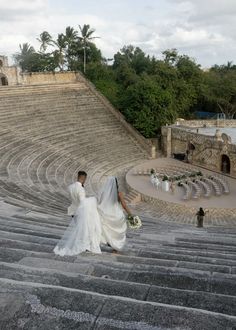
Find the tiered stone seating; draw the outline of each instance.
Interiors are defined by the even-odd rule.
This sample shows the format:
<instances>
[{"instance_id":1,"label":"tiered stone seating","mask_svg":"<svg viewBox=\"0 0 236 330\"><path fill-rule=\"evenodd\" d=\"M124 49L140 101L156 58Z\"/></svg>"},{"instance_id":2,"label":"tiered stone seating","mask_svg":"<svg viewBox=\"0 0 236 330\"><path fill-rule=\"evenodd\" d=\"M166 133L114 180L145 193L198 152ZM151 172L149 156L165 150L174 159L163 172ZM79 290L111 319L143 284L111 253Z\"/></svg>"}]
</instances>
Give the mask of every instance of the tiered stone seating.
<instances>
[{"instance_id":1,"label":"tiered stone seating","mask_svg":"<svg viewBox=\"0 0 236 330\"><path fill-rule=\"evenodd\" d=\"M201 192L201 189L199 185L197 185L199 184L192 181L188 181L188 184L191 185L192 189L192 191L194 191L193 195L192 193L192 198L195 199L196 199L200 198L202 190Z\"/></svg>"},{"instance_id":2,"label":"tiered stone seating","mask_svg":"<svg viewBox=\"0 0 236 330\"><path fill-rule=\"evenodd\" d=\"M188 165L182 166L177 166L165 164L167 166L163 167L154 168L157 174L161 176L161 177L165 175L170 176L181 176L185 175L188 180L186 184L184 180L180 181L184 190L183 200L187 200L192 199L199 199L200 197L209 198L213 195L220 196L224 193L225 195L230 193L229 185L226 180L225 180L219 176L215 175L208 177L208 175L204 175L201 181L198 177L191 180L191 175L193 172L193 168L186 166ZM150 175L151 171L151 168L144 168L140 167L133 170L133 175ZM194 172L197 172L196 167Z\"/></svg>"},{"instance_id":3,"label":"tiered stone seating","mask_svg":"<svg viewBox=\"0 0 236 330\"><path fill-rule=\"evenodd\" d=\"M219 227L201 231L186 224L174 223L190 220L188 214L182 215L171 209L156 209L151 205L138 203L133 211L143 218L143 227L137 231L128 231L127 246L122 254L112 254L110 248L103 246L103 254L99 256L88 253L73 257L57 257L52 252L53 248L65 229L69 220L64 214L68 204L67 185L74 180L79 169L87 170L89 174L87 189L89 194L97 191L106 175L114 174L118 176L121 187L124 187L124 173L133 166L143 162L147 155L140 146L86 83L63 85L11 87L0 89L0 278L0 329L51 329L135 329L139 330L168 329L233 329L236 325L235 311L236 305L235 277L236 273L236 229ZM131 191L127 197L127 201L139 200L140 196ZM168 223L167 213L171 217L172 223Z\"/></svg>"},{"instance_id":4,"label":"tiered stone seating","mask_svg":"<svg viewBox=\"0 0 236 330\"><path fill-rule=\"evenodd\" d=\"M183 200L189 200L191 198L192 192L192 187L189 185L185 183L182 183L182 185L185 191L183 198Z\"/></svg>"},{"instance_id":5,"label":"tiered stone seating","mask_svg":"<svg viewBox=\"0 0 236 330\"><path fill-rule=\"evenodd\" d=\"M212 189L211 191L211 186L207 183L201 180L196 180L197 184L199 184L199 186L201 186L204 190L204 197L210 197L211 195Z\"/></svg>"},{"instance_id":6,"label":"tiered stone seating","mask_svg":"<svg viewBox=\"0 0 236 330\"><path fill-rule=\"evenodd\" d=\"M49 207L57 206L60 210L67 201L66 186L75 178L77 170L83 168L89 172L91 179L88 183L88 189L92 192L96 190L101 179L108 174L116 174L148 156L108 109L104 105L87 85L83 83L78 84L14 87L0 89L0 103L1 125L4 133L1 142L1 164L0 168L1 180L5 181L0 193L9 201L16 200L17 204L21 200L25 202L28 200L35 207L45 204ZM5 194L4 186L9 193Z\"/></svg>"},{"instance_id":7,"label":"tiered stone seating","mask_svg":"<svg viewBox=\"0 0 236 330\"><path fill-rule=\"evenodd\" d=\"M221 188L217 182L213 180L208 178L204 178L205 182L212 186L212 187L214 191L216 196L221 196L222 194Z\"/></svg>"},{"instance_id":8,"label":"tiered stone seating","mask_svg":"<svg viewBox=\"0 0 236 330\"><path fill-rule=\"evenodd\" d=\"M225 180L218 176L215 176L214 174L213 179L215 181L222 186L223 193L228 194L230 193L229 185L228 184Z\"/></svg>"}]
</instances>

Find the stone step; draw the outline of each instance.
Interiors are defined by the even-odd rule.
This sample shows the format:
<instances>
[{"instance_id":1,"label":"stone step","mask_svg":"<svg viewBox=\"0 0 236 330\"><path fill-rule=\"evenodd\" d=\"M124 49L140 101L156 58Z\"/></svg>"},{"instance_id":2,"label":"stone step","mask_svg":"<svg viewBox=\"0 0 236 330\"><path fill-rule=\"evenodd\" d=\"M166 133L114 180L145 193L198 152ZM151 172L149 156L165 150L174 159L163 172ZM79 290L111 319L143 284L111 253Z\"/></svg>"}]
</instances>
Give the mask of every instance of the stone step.
<instances>
[{"instance_id":1,"label":"stone step","mask_svg":"<svg viewBox=\"0 0 236 330\"><path fill-rule=\"evenodd\" d=\"M0 246L2 247L6 247L20 249L38 252L46 252L51 253L53 249L53 246L40 243L35 243L22 241L14 239L4 238L0 238Z\"/></svg>"},{"instance_id":2,"label":"stone step","mask_svg":"<svg viewBox=\"0 0 236 330\"><path fill-rule=\"evenodd\" d=\"M140 301L134 299L111 296L79 290L57 286L17 281L5 279L0 279L1 308L4 310L4 314L0 321L0 326L4 329L17 328L21 319L29 329L40 327L45 330L54 328L63 329L66 323L71 329L89 329L92 325L94 329L125 329L148 330L173 328L188 329L199 329L218 330L233 329L236 325L236 317L213 312L205 311L199 309L168 305L159 303Z\"/></svg>"},{"instance_id":3,"label":"stone step","mask_svg":"<svg viewBox=\"0 0 236 330\"><path fill-rule=\"evenodd\" d=\"M0 236L6 237L6 233L9 233L9 237L16 237L17 240L22 234L23 238L27 240L28 239L23 236L27 235L31 241L36 235L35 239L42 237L43 238L48 238L50 243L50 238L55 239L55 240L51 241L54 245L56 239L60 238L70 220L70 219L64 221L59 223L60 227L54 225L51 229L49 226L46 230L42 225L41 229L37 224L37 220L35 224L29 225L17 223L16 221L8 221L7 225L4 226L5 220L0 219L0 223L2 223L2 231L0 231ZM235 254L230 251L223 252L219 253L217 248L216 252L214 249L210 253L203 251L198 251L198 255L217 257L227 258L231 259L235 259ZM141 239L137 239L134 233L128 234L129 242L136 246L140 244L142 245L139 247L146 246L146 242L145 238ZM150 250L154 246L155 239L151 240L149 238L149 243L147 247L149 252L143 251L139 253L145 253L145 257L152 256L153 252L155 257L156 252L158 258L158 252ZM182 254L196 255L196 251L192 250L188 248L180 248L174 252L176 254ZM158 250L162 253L163 251L167 251L169 253L173 253L173 245L169 245L168 248L169 249L158 246ZM141 231L139 231L140 236Z\"/></svg>"},{"instance_id":4,"label":"stone step","mask_svg":"<svg viewBox=\"0 0 236 330\"><path fill-rule=\"evenodd\" d=\"M229 266L235 266L236 264L236 260L230 259L224 259L224 255L220 254L222 255L211 253L210 255L206 254L202 257L197 255L188 254L189 252L188 250L178 254L173 252L178 252L176 251L162 251L158 252L152 251L148 251L140 250L138 256L145 258L143 259L147 259L156 260L154 259L160 260L164 259L165 260L173 260L173 261L177 260L185 262L202 263L211 264L215 264Z\"/></svg>"},{"instance_id":5,"label":"stone step","mask_svg":"<svg viewBox=\"0 0 236 330\"><path fill-rule=\"evenodd\" d=\"M175 238L176 242L181 242L188 243L190 242L195 244L199 244L204 246L206 244L210 244L217 247L220 246L229 246L236 247L236 244L235 237L229 238L230 237L226 237L222 238L222 236L216 240L212 238L207 237L206 239L202 238L196 239L198 238L192 237L188 237L190 238L184 237L178 238L177 236L176 240Z\"/></svg>"},{"instance_id":6,"label":"stone step","mask_svg":"<svg viewBox=\"0 0 236 330\"><path fill-rule=\"evenodd\" d=\"M209 250L220 251L231 252L236 254L236 246L232 245L227 245L227 243L219 245L220 244L203 243L199 244L199 243L192 242L188 241L190 242L178 241L180 242L176 242L176 244L172 244L172 246L173 248L178 247L176 248L181 247L194 249L201 250ZM168 244L165 245L168 247Z\"/></svg>"},{"instance_id":7,"label":"stone step","mask_svg":"<svg viewBox=\"0 0 236 330\"><path fill-rule=\"evenodd\" d=\"M204 257L217 258L226 260L230 259L235 261L236 259L236 258L235 254L231 253L224 253L224 251L211 251L193 250L186 248L181 248L183 249L178 248L174 248L170 246L166 247L165 248L160 246L155 250L150 250L148 245L147 248L144 252L143 250L139 252L139 256L145 257L149 257L156 258L154 257L160 258L164 254L166 259L168 255L181 255L183 256L182 260L184 260L189 261L188 257L195 256L196 258L199 257Z\"/></svg>"},{"instance_id":8,"label":"stone step","mask_svg":"<svg viewBox=\"0 0 236 330\"><path fill-rule=\"evenodd\" d=\"M102 249L104 255L100 256L96 256L95 261L96 262L99 260L103 261L107 261L118 262L128 264L149 265L165 267L173 267L180 268L206 271L222 273L229 274L235 274L236 267L236 263L231 264L227 266L219 264L211 264L208 259L206 263L178 261L178 259L172 260L164 259L160 259L144 258L127 255L120 255L115 256L110 253L107 253L106 250ZM34 251L20 249L18 244L18 249L8 248L6 243L5 247L0 250L0 260L5 261L20 261L23 257L32 255ZM51 259L55 259L57 258L52 252L49 248L47 253L43 252L41 256L39 251L35 251L39 257L44 256ZM65 257L60 260L66 261L68 257ZM26 247L24 243L21 247L22 248ZM77 257L79 261L80 260L78 255ZM128 250L126 253L129 254Z\"/></svg>"},{"instance_id":9,"label":"stone step","mask_svg":"<svg viewBox=\"0 0 236 330\"><path fill-rule=\"evenodd\" d=\"M211 292L229 295L236 295L236 286L235 288L236 275L204 271L188 269L172 267L157 266L138 264L127 264L119 262L102 261L94 259L88 260L79 258L72 264L62 261L43 258L25 257L19 261L19 264L27 266L32 266L37 268L50 269L55 269L63 271L67 268L73 267L79 273L81 263L89 265L92 270L89 274L96 277L99 277L108 275L111 279L118 280L122 280L131 282L155 285L159 286L190 290Z\"/></svg>"},{"instance_id":10,"label":"stone step","mask_svg":"<svg viewBox=\"0 0 236 330\"><path fill-rule=\"evenodd\" d=\"M199 292L188 290L181 290L169 288L164 288L152 285L152 286L144 284L112 280L108 278L99 278L88 275L81 275L81 270L88 271L88 269L81 264L80 265L81 269L79 274L75 272L62 271L45 269L39 269L32 267L6 263L0 263L0 278L5 278L25 282L43 283L44 284L56 285L91 292L95 292L113 296L127 297L138 300L142 300L163 303L170 305L178 305L187 307L198 308L210 311L224 313L222 314L234 315L236 308L236 297L209 293L205 292Z\"/></svg>"},{"instance_id":11,"label":"stone step","mask_svg":"<svg viewBox=\"0 0 236 330\"><path fill-rule=\"evenodd\" d=\"M15 215L10 217L8 216L0 216L0 222L1 226L6 226L10 227L32 229L34 228L36 230L57 233L57 231L61 233L66 228L68 224L68 220L67 215L64 220L59 218L59 217L55 219L50 219L49 216L44 217L38 217L38 215L34 217L30 217L28 212L27 213L23 215L17 214L13 214Z\"/></svg>"},{"instance_id":12,"label":"stone step","mask_svg":"<svg viewBox=\"0 0 236 330\"><path fill-rule=\"evenodd\" d=\"M14 226L7 226L1 225L0 237L2 237L1 232L9 233L22 234L30 235L33 237L42 237L55 239L59 239L61 236L61 230L56 230L56 228L50 231L52 232L51 234L49 229L42 230L42 226L41 229L38 229L29 225L27 229L27 225L22 227L18 225ZM5 235L2 236L5 237Z\"/></svg>"}]
</instances>

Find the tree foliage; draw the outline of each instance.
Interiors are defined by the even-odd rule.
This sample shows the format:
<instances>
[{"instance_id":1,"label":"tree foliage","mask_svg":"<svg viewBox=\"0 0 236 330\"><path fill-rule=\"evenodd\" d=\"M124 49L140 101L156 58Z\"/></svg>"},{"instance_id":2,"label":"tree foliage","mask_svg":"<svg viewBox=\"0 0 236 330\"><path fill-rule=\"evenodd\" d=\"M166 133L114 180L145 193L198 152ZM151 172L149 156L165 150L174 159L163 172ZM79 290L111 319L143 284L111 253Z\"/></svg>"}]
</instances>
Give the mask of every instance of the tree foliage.
<instances>
[{"instance_id":1,"label":"tree foliage","mask_svg":"<svg viewBox=\"0 0 236 330\"><path fill-rule=\"evenodd\" d=\"M23 71L29 72L46 71L55 71L78 70L85 71L86 64L93 62L102 62L102 57L101 52L91 40L97 38L92 35L96 31L90 28L90 25L79 26L78 31L68 25L64 33L59 33L55 39L46 31L43 31L37 39L40 44L39 51L35 51L35 49L27 43L20 46L20 51L13 56L17 64L21 67Z\"/></svg>"},{"instance_id":2,"label":"tree foliage","mask_svg":"<svg viewBox=\"0 0 236 330\"><path fill-rule=\"evenodd\" d=\"M41 43L39 52L27 43L20 46L20 52L14 55L15 60L21 67L23 71L62 71L67 70L84 71L86 75L105 96L109 99L111 103L123 113L127 120L141 133L146 137L155 137L159 132L162 125L171 124L179 117L193 118L196 111L206 111L214 114L223 112L228 118L236 118L236 66L231 62L221 65L215 65L207 71L202 69L193 59L186 55L179 54L176 49L165 50L162 54L162 59L157 59L146 54L138 47L127 45L115 54L112 62L102 57L102 53L96 46L94 42L94 30L87 24L77 30L69 25L63 33L59 33L55 39L46 31L42 32L37 40Z\"/></svg>"}]
</instances>

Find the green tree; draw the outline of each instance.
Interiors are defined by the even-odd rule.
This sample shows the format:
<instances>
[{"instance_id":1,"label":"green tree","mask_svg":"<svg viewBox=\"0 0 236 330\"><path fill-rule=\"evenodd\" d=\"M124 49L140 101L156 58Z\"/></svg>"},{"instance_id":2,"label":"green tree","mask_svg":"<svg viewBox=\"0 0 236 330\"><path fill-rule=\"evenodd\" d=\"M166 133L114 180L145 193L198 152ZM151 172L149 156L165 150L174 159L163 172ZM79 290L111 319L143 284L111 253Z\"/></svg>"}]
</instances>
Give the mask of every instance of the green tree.
<instances>
[{"instance_id":1,"label":"green tree","mask_svg":"<svg viewBox=\"0 0 236 330\"><path fill-rule=\"evenodd\" d=\"M83 72L86 73L86 60L87 50L90 48L91 44L90 44L92 40L93 40L99 37L94 37L93 35L95 31L95 29L90 28L90 26L89 24L85 24L82 28L79 24L80 35L81 34L78 38L81 43L83 50Z\"/></svg>"},{"instance_id":2,"label":"green tree","mask_svg":"<svg viewBox=\"0 0 236 330\"><path fill-rule=\"evenodd\" d=\"M57 39L55 42L55 46L56 44L57 49L53 51L53 54L56 66L58 66L61 72L62 71L64 70L64 66L66 62L65 58L66 54L67 41L65 36L63 33L59 33Z\"/></svg>"},{"instance_id":3,"label":"green tree","mask_svg":"<svg viewBox=\"0 0 236 330\"><path fill-rule=\"evenodd\" d=\"M172 123L176 119L177 115L174 110L172 106L172 99L170 93L157 84L154 78L147 75L144 75L134 84L128 87L122 101L121 106L121 110L124 114L129 122L142 133L145 137L154 137L158 132L161 126L167 123Z\"/></svg>"},{"instance_id":4,"label":"green tree","mask_svg":"<svg viewBox=\"0 0 236 330\"><path fill-rule=\"evenodd\" d=\"M30 71L30 63L32 62L32 58L35 53L35 51L34 47L27 43L19 44L20 52L14 54L13 57L17 65L19 65L23 71Z\"/></svg>"},{"instance_id":5,"label":"green tree","mask_svg":"<svg viewBox=\"0 0 236 330\"><path fill-rule=\"evenodd\" d=\"M114 55L114 62L113 67L114 69L118 69L125 66L132 68L135 72L138 75L144 72L146 72L150 70L151 65L151 61L150 57L145 55L145 54L139 47L135 47L131 45L127 46L124 46L119 52Z\"/></svg>"},{"instance_id":6,"label":"green tree","mask_svg":"<svg viewBox=\"0 0 236 330\"><path fill-rule=\"evenodd\" d=\"M170 49L166 50L163 52L162 53L164 57L164 61L166 64L173 65L175 64L178 58L178 53L177 49L173 48L174 49Z\"/></svg>"},{"instance_id":7,"label":"green tree","mask_svg":"<svg viewBox=\"0 0 236 330\"><path fill-rule=\"evenodd\" d=\"M67 64L68 70L75 70L75 64L77 61L77 51L74 50L78 47L77 41L78 43L78 31L76 31L73 27L67 26L65 32L65 40L66 46L65 53L65 57Z\"/></svg>"},{"instance_id":8,"label":"green tree","mask_svg":"<svg viewBox=\"0 0 236 330\"><path fill-rule=\"evenodd\" d=\"M40 50L42 53L46 53L45 52L48 46L53 46L54 44L54 42L51 35L46 31L42 32L37 40L39 41L41 45L40 46Z\"/></svg>"},{"instance_id":9,"label":"green tree","mask_svg":"<svg viewBox=\"0 0 236 330\"><path fill-rule=\"evenodd\" d=\"M226 69L223 67L219 70L214 67L213 69L205 73L204 78L203 98L209 103L214 105L215 112L221 112L225 114L227 118L235 118L236 114L236 71L233 67L230 69Z\"/></svg>"}]
</instances>

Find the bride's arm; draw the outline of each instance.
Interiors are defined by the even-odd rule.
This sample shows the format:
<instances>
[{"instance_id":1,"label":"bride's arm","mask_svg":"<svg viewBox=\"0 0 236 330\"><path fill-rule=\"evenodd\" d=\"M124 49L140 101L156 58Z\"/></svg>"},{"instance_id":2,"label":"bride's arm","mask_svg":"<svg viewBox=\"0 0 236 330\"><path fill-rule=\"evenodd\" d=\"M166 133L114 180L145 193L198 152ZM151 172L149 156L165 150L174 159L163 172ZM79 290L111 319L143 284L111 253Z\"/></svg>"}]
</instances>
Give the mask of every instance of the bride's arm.
<instances>
[{"instance_id":1,"label":"bride's arm","mask_svg":"<svg viewBox=\"0 0 236 330\"><path fill-rule=\"evenodd\" d=\"M119 199L119 200L123 208L127 213L128 215L132 215L131 212L127 206L122 193L120 192L118 193Z\"/></svg>"}]
</instances>

